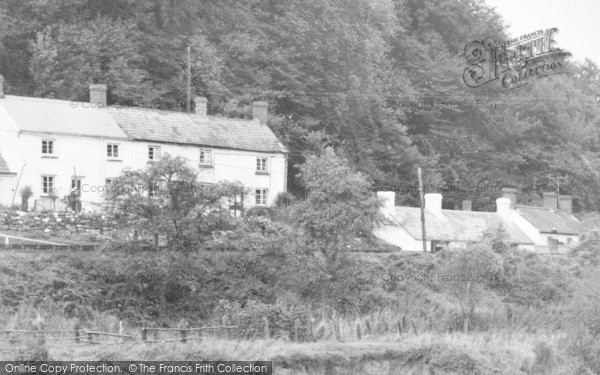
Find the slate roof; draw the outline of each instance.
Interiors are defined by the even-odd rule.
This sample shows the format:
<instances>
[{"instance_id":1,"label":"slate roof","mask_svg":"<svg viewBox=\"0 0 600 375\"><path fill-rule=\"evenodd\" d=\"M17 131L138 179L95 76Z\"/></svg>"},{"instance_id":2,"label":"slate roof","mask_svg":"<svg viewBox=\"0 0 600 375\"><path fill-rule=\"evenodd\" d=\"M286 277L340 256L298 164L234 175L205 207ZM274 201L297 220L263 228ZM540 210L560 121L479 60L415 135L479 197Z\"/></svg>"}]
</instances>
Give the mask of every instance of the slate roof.
<instances>
[{"instance_id":1,"label":"slate roof","mask_svg":"<svg viewBox=\"0 0 600 375\"><path fill-rule=\"evenodd\" d=\"M533 244L531 239L513 223L502 218L501 216L494 212L461 211L455 210L442 210L440 214L435 214L429 210L425 210L426 236L428 240L460 242L473 242L481 240L484 232L495 231L501 227L505 230L508 237L507 242L515 244ZM416 207L410 207L396 206L392 215L393 219L392 222L403 227L413 238L421 240L422 236L420 216L420 208Z\"/></svg>"},{"instance_id":2,"label":"slate roof","mask_svg":"<svg viewBox=\"0 0 600 375\"><path fill-rule=\"evenodd\" d=\"M233 119L213 116L201 117L195 114L132 108L89 108L89 103L15 96L7 96L0 100L0 105L12 119L20 131L27 131L54 134L66 134L149 141L153 142L185 144L263 152L288 152L287 148L280 142L267 125L261 123L257 120Z\"/></svg>"},{"instance_id":3,"label":"slate roof","mask_svg":"<svg viewBox=\"0 0 600 375\"><path fill-rule=\"evenodd\" d=\"M8 165L4 159L3 158L1 154L0 155L0 174L13 174L8 166Z\"/></svg>"},{"instance_id":4,"label":"slate roof","mask_svg":"<svg viewBox=\"0 0 600 375\"><path fill-rule=\"evenodd\" d=\"M7 96L0 100L0 104L12 119L19 130L41 133L58 134L66 134L115 138L127 138L127 136L121 129L106 109L85 108L81 105L88 103L72 102L60 100L13 96Z\"/></svg>"},{"instance_id":5,"label":"slate roof","mask_svg":"<svg viewBox=\"0 0 600 375\"><path fill-rule=\"evenodd\" d=\"M193 114L143 109L121 108L123 109L111 108L109 112L118 124L132 139L150 141L197 145L213 147L268 152L288 152L284 145L280 142L267 125L262 124L257 120L234 119L209 116L203 117Z\"/></svg>"},{"instance_id":6,"label":"slate roof","mask_svg":"<svg viewBox=\"0 0 600 375\"><path fill-rule=\"evenodd\" d=\"M577 235L583 233L584 227L582 223L569 214L540 207L517 205L517 211L532 224L542 233L551 233ZM552 231L556 229L556 233Z\"/></svg>"}]
</instances>

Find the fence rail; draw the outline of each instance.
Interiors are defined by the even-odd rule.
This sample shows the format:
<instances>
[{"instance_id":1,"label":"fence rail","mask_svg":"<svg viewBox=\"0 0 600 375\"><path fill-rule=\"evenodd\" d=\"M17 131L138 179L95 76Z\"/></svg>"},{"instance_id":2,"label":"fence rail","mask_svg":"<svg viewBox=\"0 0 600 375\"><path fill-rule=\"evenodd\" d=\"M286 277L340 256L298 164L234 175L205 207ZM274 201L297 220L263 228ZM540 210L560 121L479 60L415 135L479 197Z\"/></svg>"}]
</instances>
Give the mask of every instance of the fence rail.
<instances>
[{"instance_id":1,"label":"fence rail","mask_svg":"<svg viewBox=\"0 0 600 375\"><path fill-rule=\"evenodd\" d=\"M136 336L121 333L122 329L122 322L120 322L120 333L104 332L98 330L86 329L62 330L0 330L0 334L7 335L9 338L0 338L0 343L7 343L16 344L23 343L24 336L31 340L36 340L45 347L78 347L82 344L118 344L114 341L102 340L101 337L112 338L118 338L122 342L158 343L169 342L178 342L185 343L189 340L202 340L205 336L188 336L188 333L195 332L221 330L229 330L238 328L238 326L208 326L188 328L166 328L146 327L140 328L140 339L136 339ZM168 338L164 339L147 339L147 331L162 332L178 332L180 337L175 339ZM76 345L47 345L46 341L73 341ZM52 337L51 334L61 334L74 334L74 336L62 337ZM17 349L14 347L8 348L0 347L0 350L7 351L11 351ZM9 337L14 335L19 337Z\"/></svg>"}]
</instances>

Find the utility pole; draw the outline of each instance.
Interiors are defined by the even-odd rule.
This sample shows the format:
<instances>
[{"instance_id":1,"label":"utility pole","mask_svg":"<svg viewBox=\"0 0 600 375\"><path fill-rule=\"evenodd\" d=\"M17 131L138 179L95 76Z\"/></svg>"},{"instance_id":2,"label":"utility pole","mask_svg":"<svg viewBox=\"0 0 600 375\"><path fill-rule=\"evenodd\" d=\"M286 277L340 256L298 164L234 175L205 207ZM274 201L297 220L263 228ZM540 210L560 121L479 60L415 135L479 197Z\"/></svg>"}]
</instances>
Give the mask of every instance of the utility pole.
<instances>
[{"instance_id":1,"label":"utility pole","mask_svg":"<svg viewBox=\"0 0 600 375\"><path fill-rule=\"evenodd\" d=\"M426 234L425 217L425 212L423 190L422 171L420 167L418 169L419 195L420 199L421 218L422 234L422 241L423 251L426 252L427 250Z\"/></svg>"},{"instance_id":2,"label":"utility pole","mask_svg":"<svg viewBox=\"0 0 600 375\"><path fill-rule=\"evenodd\" d=\"M186 112L190 114L191 94L191 49L188 45L187 50L187 91Z\"/></svg>"},{"instance_id":3,"label":"utility pole","mask_svg":"<svg viewBox=\"0 0 600 375\"><path fill-rule=\"evenodd\" d=\"M557 202L557 208L560 208L560 182L562 181L566 181L568 177L563 177L556 175L548 174L548 179L556 184Z\"/></svg>"}]
</instances>

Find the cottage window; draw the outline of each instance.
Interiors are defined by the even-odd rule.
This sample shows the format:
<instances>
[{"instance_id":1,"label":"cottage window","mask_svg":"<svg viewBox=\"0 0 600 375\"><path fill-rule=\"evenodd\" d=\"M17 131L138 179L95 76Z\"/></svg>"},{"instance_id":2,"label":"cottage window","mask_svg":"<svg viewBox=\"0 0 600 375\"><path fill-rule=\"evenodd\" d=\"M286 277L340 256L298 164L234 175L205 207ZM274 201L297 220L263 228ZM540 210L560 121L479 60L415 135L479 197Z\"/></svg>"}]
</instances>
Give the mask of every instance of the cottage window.
<instances>
[{"instance_id":1,"label":"cottage window","mask_svg":"<svg viewBox=\"0 0 600 375\"><path fill-rule=\"evenodd\" d=\"M265 206L267 205L268 197L268 189L256 189L255 192L256 205L261 206Z\"/></svg>"},{"instance_id":2,"label":"cottage window","mask_svg":"<svg viewBox=\"0 0 600 375\"><path fill-rule=\"evenodd\" d=\"M567 245L571 245L573 244L573 240L570 236L568 239L567 237Z\"/></svg>"},{"instance_id":3,"label":"cottage window","mask_svg":"<svg viewBox=\"0 0 600 375\"><path fill-rule=\"evenodd\" d=\"M151 161L156 161L160 160L160 147L158 146L148 146L148 160Z\"/></svg>"},{"instance_id":4,"label":"cottage window","mask_svg":"<svg viewBox=\"0 0 600 375\"><path fill-rule=\"evenodd\" d=\"M212 154L212 150L201 149L200 152L200 165L203 166L212 166L213 162Z\"/></svg>"},{"instance_id":5,"label":"cottage window","mask_svg":"<svg viewBox=\"0 0 600 375\"><path fill-rule=\"evenodd\" d=\"M52 140L42 140L42 155L53 155L54 153L54 141Z\"/></svg>"},{"instance_id":6,"label":"cottage window","mask_svg":"<svg viewBox=\"0 0 600 375\"><path fill-rule=\"evenodd\" d=\"M268 173L268 159L265 157L257 157L257 161L256 170L257 173Z\"/></svg>"},{"instance_id":7,"label":"cottage window","mask_svg":"<svg viewBox=\"0 0 600 375\"><path fill-rule=\"evenodd\" d=\"M54 193L54 176L42 176L42 193L46 195L53 195Z\"/></svg>"},{"instance_id":8,"label":"cottage window","mask_svg":"<svg viewBox=\"0 0 600 375\"><path fill-rule=\"evenodd\" d=\"M119 145L117 144L107 144L107 157L115 159L119 157Z\"/></svg>"}]
</instances>

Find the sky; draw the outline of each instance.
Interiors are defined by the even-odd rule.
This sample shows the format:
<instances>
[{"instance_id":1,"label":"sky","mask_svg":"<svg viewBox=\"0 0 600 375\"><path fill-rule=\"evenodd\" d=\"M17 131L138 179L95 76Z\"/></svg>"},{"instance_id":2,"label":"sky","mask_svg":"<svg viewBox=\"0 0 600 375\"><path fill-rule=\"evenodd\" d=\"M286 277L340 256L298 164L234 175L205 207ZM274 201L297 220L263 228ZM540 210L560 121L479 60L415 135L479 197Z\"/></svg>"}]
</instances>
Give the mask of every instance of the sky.
<instances>
[{"instance_id":1,"label":"sky","mask_svg":"<svg viewBox=\"0 0 600 375\"><path fill-rule=\"evenodd\" d=\"M515 37L535 31L554 27L558 28L558 33L552 34L557 46L571 52L575 60L582 61L588 58L600 66L600 0L486 0L488 5L496 8L497 12L504 18L506 24L509 28L509 36Z\"/></svg>"}]
</instances>

